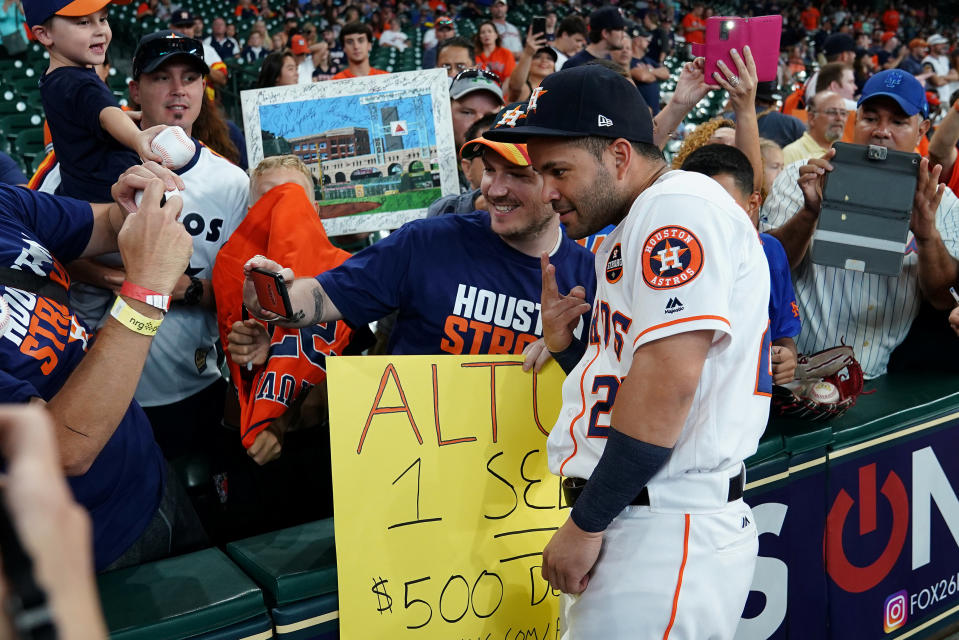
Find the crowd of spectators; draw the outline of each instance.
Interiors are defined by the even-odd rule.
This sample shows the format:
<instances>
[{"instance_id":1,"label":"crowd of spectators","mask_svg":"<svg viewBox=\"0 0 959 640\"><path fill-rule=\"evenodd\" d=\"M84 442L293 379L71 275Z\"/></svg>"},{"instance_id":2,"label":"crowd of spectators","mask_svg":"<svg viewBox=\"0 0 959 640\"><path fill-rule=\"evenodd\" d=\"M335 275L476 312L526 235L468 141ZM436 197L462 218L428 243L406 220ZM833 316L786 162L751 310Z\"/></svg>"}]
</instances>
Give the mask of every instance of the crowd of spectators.
<instances>
[{"instance_id":1,"label":"crowd of spectators","mask_svg":"<svg viewBox=\"0 0 959 640\"><path fill-rule=\"evenodd\" d=\"M299 319L301 326L348 326L352 329L397 313L386 349L395 354L524 353L531 368L550 358L536 321L542 254L548 254L565 291L582 284L581 338L594 288L591 249L601 236L573 243L562 233L556 209L541 202L542 176L534 170L524 145L489 141L482 133L514 123L535 106L544 79L561 70L590 65L612 68L635 84L654 117L656 144L680 168L730 180L726 187L761 232L778 298L770 301L770 318L776 330L772 361L776 383L789 383L798 356L843 343L852 346L868 378L882 377L924 303L947 326L944 311L955 306L948 290L959 282L959 170L959 17L934 4L757 1L727 8L739 15L781 14L784 20L777 80L759 83L750 51L735 53L736 68L705 78L703 60L690 57L688 45L702 42L712 9L702 3L640 2L623 6L533 5L546 20L543 33L510 22L513 0L360 2L240 0L205 25L187 1L146 0L136 10L170 26L141 39L130 65L129 100L139 111L124 111L93 68L105 62L111 39L106 6L85 17L53 16L69 3L27 3L25 20L50 57L38 89L53 140L50 154L26 189L0 185L1 264L69 288L69 300L6 282L0 315L23 314L27 323L11 323L0 340L0 384L8 401L47 404L73 494L92 515L96 568L102 570L155 558L181 544L156 533L158 518L183 524L175 532L186 548L204 536L167 464L193 450L226 446L203 433L226 423L240 429L243 414L220 366L223 353L250 372L269 365L271 334L255 319L236 320L225 343L217 339L213 270L218 252L270 188L293 184L283 195L315 212L312 173L295 159L254 169L247 178L242 137L220 108L232 60L257 69L257 89L385 74L370 61L375 49L422 46L422 68L442 68L449 77L453 135L459 158L459 193L436 201L427 218L404 227L315 279L297 280L291 291L294 302L318 310ZM877 145L922 156L904 264L898 277L864 274L813 264L808 251L821 205L822 182L838 141ZM196 158L175 174L159 166L149 144L162 128L177 125L196 141ZM286 451L283 429L231 434L233 446L258 466L281 461ZM0 154L0 182L25 186L29 178ZM697 109L719 95L713 119L694 123ZM134 212L133 191L144 195L154 222ZM167 310L137 296L143 289L165 296ZM2 42L12 53L19 28L16 17ZM247 265L280 270L291 265L263 258ZM229 493L223 473L212 481L221 502ZM479 311L484 295L498 301L487 318ZM160 204L160 193L175 186L183 195ZM192 219L188 235L174 218L181 210ZM3 1L4 18L17 12L16 2ZM334 249L322 233L315 242Z\"/></svg>"}]
</instances>

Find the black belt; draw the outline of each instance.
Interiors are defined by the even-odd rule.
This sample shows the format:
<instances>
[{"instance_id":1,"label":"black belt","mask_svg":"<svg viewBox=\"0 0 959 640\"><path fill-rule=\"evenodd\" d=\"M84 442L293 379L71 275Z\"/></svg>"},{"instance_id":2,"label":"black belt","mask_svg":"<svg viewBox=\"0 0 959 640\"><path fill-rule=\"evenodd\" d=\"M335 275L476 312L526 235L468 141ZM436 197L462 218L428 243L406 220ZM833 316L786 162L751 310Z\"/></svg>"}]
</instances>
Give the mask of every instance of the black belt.
<instances>
[{"instance_id":1,"label":"black belt","mask_svg":"<svg viewBox=\"0 0 959 640\"><path fill-rule=\"evenodd\" d=\"M579 478L568 477L563 480L562 486L565 499L568 506L572 508L586 486L587 480ZM727 501L732 502L743 497L745 473L741 473L729 479L729 483ZM650 501L648 488L644 486L637 496L629 503L632 506L650 506Z\"/></svg>"}]
</instances>

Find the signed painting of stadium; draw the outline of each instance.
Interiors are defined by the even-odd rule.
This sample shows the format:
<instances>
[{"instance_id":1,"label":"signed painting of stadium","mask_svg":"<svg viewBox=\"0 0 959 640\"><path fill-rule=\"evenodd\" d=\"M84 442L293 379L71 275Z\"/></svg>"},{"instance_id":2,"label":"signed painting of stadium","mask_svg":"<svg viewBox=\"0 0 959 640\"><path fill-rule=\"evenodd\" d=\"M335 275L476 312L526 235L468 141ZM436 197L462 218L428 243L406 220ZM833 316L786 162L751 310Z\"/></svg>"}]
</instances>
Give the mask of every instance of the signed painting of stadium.
<instances>
[{"instance_id":1,"label":"signed painting of stadium","mask_svg":"<svg viewBox=\"0 0 959 640\"><path fill-rule=\"evenodd\" d=\"M428 205L441 196L456 193L458 186L448 90L449 82L444 70L427 70L245 91L241 94L249 163L252 168L266 156L292 154L300 157L313 174L318 210L329 235L397 228L407 221L425 216Z\"/></svg>"}]
</instances>

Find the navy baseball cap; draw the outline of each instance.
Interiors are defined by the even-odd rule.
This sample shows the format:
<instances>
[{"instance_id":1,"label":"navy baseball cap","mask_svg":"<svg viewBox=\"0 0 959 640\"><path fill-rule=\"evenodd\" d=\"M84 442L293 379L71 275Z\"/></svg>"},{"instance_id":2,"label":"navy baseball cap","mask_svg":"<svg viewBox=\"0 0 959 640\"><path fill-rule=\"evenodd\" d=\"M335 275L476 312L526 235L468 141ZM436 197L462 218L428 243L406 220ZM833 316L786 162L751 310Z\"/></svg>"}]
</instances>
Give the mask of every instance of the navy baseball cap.
<instances>
[{"instance_id":1,"label":"navy baseball cap","mask_svg":"<svg viewBox=\"0 0 959 640\"><path fill-rule=\"evenodd\" d=\"M89 15L98 11L110 4L111 0L24 0L22 4L26 21L29 27L39 25L45 22L55 15L71 17L77 17ZM133 0L112 0L115 4L128 4Z\"/></svg>"},{"instance_id":2,"label":"navy baseball cap","mask_svg":"<svg viewBox=\"0 0 959 640\"><path fill-rule=\"evenodd\" d=\"M826 38L823 45L823 52L826 57L848 52L855 51L855 43L852 37L844 33L834 33Z\"/></svg>"},{"instance_id":3,"label":"navy baseball cap","mask_svg":"<svg viewBox=\"0 0 959 640\"><path fill-rule=\"evenodd\" d=\"M192 24L195 20L195 16L192 15L188 9L181 9L173 12L168 23L174 26Z\"/></svg>"},{"instance_id":4,"label":"navy baseball cap","mask_svg":"<svg viewBox=\"0 0 959 640\"><path fill-rule=\"evenodd\" d=\"M479 157L487 149L491 149L511 163L521 167L530 166L531 162L525 144L514 142L499 142L488 139L485 135L466 142L461 149L461 158L468 159ZM525 110L528 103L522 102L515 102L506 106L496 114L493 125L490 130L514 126L526 117Z\"/></svg>"},{"instance_id":5,"label":"navy baseball cap","mask_svg":"<svg viewBox=\"0 0 959 640\"><path fill-rule=\"evenodd\" d=\"M525 122L516 126L492 129L483 136L495 141L512 142L524 142L531 137L576 137L597 136L626 139L635 142L653 144L653 121L648 107L635 85L613 70L597 65L583 65L549 75L533 92L528 103Z\"/></svg>"},{"instance_id":6,"label":"navy baseball cap","mask_svg":"<svg viewBox=\"0 0 959 640\"><path fill-rule=\"evenodd\" d=\"M922 84L911 73L898 69L891 69L882 71L872 76L865 84L857 106L862 106L865 101L877 96L887 96L896 101L905 113L910 116L920 113L924 119L928 117L929 110L925 91Z\"/></svg>"},{"instance_id":7,"label":"navy baseball cap","mask_svg":"<svg viewBox=\"0 0 959 640\"><path fill-rule=\"evenodd\" d=\"M203 57L204 51L202 42L170 30L162 30L142 37L133 56L132 75L134 79L138 79L142 73L151 73L163 64L167 63L176 58L180 58L191 63L204 75L209 74L209 68Z\"/></svg>"}]
</instances>

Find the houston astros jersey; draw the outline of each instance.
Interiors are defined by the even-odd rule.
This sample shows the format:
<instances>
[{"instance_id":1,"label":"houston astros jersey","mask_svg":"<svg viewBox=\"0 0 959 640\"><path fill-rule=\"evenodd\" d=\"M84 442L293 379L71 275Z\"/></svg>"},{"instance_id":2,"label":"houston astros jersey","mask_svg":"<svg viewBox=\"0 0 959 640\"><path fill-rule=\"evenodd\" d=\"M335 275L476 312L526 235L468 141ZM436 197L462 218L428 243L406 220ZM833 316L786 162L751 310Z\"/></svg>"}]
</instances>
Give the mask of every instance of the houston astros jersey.
<instances>
[{"instance_id":1,"label":"houston astros jersey","mask_svg":"<svg viewBox=\"0 0 959 640\"><path fill-rule=\"evenodd\" d=\"M634 351L647 343L688 331L708 330L714 333L692 405L670 459L648 484L651 503L656 506L658 492L687 476L732 470L754 452L766 423L772 385L768 323L769 271L757 234L746 215L718 183L701 174L673 171L666 173L636 199L625 219L603 240L595 261L597 284L587 351L563 384L563 407L548 440L548 462L552 472L567 477L589 478L605 447L612 409L620 384L630 370Z\"/></svg>"},{"instance_id":2,"label":"houston astros jersey","mask_svg":"<svg viewBox=\"0 0 959 640\"><path fill-rule=\"evenodd\" d=\"M174 302L152 344L135 395L137 402L146 407L172 404L202 390L220 377L214 346L218 336L215 312ZM249 179L245 172L194 139L197 150L190 162L176 172L184 181L186 189L181 192L183 208L179 219L193 239L193 252L186 274L206 280L212 279L212 268L218 251L241 222L249 206ZM101 326L106 320L113 293L104 289L78 283L70 288L71 303L79 309L78 313L92 325ZM120 265L119 254L107 254L100 259L103 263ZM44 189L54 186L55 176L52 171L42 184Z\"/></svg>"},{"instance_id":3,"label":"houston astros jersey","mask_svg":"<svg viewBox=\"0 0 959 640\"><path fill-rule=\"evenodd\" d=\"M203 389L220 377L214 345L218 337L215 311L174 303L154 339L135 396L142 406L164 405L181 400ZM180 220L193 239L193 252L186 274L210 281L216 254L243 219L249 207L249 179L243 170L194 140L198 151L190 163L178 171L186 186L182 193L183 205Z\"/></svg>"},{"instance_id":4,"label":"houston astros jersey","mask_svg":"<svg viewBox=\"0 0 959 640\"><path fill-rule=\"evenodd\" d=\"M916 241L910 231L901 272L898 276L884 276L813 264L808 253L793 272L795 291L802 320L802 330L796 341L799 352L809 354L840 344L851 345L867 379L885 374L891 352L903 341L918 311L921 298L918 275L918 257ZM799 168L805 162L798 162L787 166L775 180L772 191L761 211L760 226L763 231L780 227L799 211L803 204L802 192L797 183ZM947 187L936 213L936 224L946 248L953 257L959 256L959 200Z\"/></svg>"}]
</instances>

